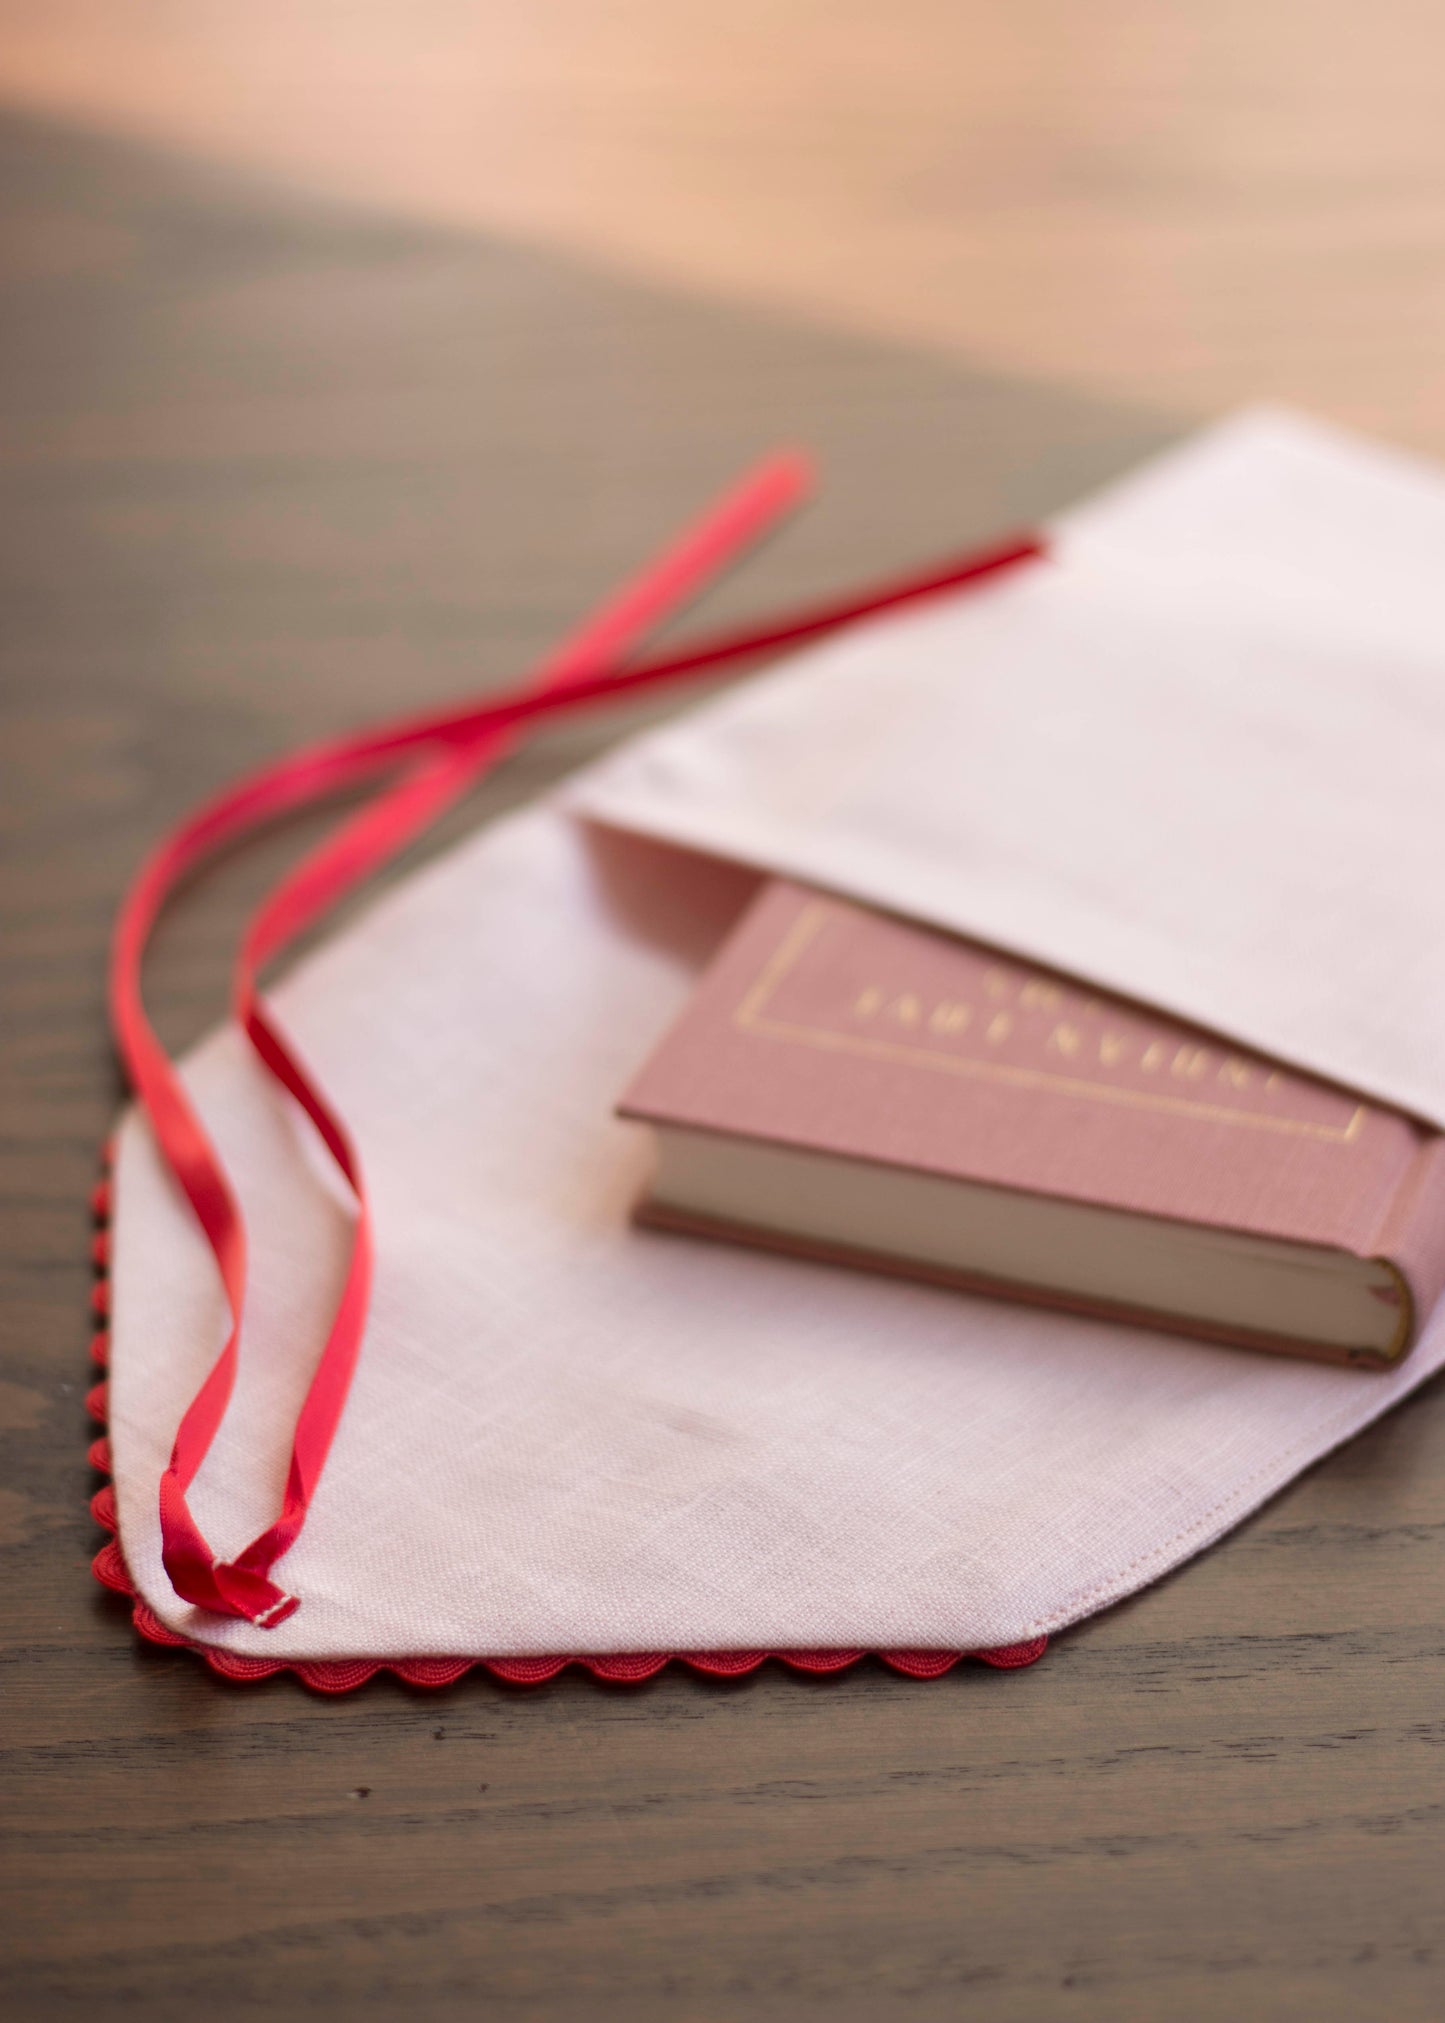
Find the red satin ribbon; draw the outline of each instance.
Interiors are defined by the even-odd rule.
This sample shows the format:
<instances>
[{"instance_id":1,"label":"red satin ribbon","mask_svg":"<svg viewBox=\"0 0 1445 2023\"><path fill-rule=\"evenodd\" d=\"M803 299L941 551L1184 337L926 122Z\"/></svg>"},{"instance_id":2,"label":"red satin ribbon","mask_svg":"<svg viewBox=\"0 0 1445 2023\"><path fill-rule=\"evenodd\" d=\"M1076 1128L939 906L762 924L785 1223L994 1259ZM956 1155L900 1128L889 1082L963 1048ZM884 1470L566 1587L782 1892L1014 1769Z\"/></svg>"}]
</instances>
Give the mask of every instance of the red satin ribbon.
<instances>
[{"instance_id":1,"label":"red satin ribbon","mask_svg":"<svg viewBox=\"0 0 1445 2023\"><path fill-rule=\"evenodd\" d=\"M182 1419L159 1493L164 1564L178 1595L200 1607L274 1628L299 1605L270 1575L302 1527L343 1409L368 1313L374 1230L361 1164L345 1124L295 1055L257 989L257 972L343 895L427 827L533 724L548 714L626 698L635 691L698 676L906 602L980 580L1043 553L1039 540L1025 536L935 569L620 672L619 664L641 635L699 588L799 501L809 482L804 460L785 455L760 466L552 654L526 685L478 703L406 719L352 738L313 746L248 775L178 826L141 867L118 916L110 975L111 1017L117 1045L167 1164L192 1205L218 1266L231 1317L225 1345ZM228 1407L238 1365L247 1271L245 1224L221 1162L146 1016L139 987L143 952L160 910L177 883L223 843L278 816L418 757L399 782L352 816L287 875L254 915L240 951L233 984L234 1013L264 1066L304 1110L355 1196L357 1209L348 1274L296 1424L282 1506L275 1521L230 1561L216 1556L191 1513L187 1495Z\"/></svg>"}]
</instances>

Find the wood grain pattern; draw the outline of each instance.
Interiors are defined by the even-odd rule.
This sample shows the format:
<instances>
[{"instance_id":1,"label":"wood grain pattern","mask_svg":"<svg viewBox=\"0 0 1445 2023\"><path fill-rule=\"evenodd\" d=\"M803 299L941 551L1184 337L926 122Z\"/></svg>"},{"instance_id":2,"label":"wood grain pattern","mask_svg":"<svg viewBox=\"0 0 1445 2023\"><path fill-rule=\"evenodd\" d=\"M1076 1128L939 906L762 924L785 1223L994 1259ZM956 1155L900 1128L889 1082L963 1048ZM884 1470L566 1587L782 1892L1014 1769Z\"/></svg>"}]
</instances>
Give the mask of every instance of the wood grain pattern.
<instances>
[{"instance_id":1,"label":"wood grain pattern","mask_svg":"<svg viewBox=\"0 0 1445 2023\"><path fill-rule=\"evenodd\" d=\"M955 544L1067 497L1160 439L1161 423L1128 408L617 284L530 250L263 193L205 171L15 116L0 123L0 648L5 1053L0 1101L0 1571L4 1584L0 1983L15 2018L239 2016L946 2019L1434 2018L1445 1992L1440 1877L1445 1821L1445 1387L1438 1385L1314 1472L1204 1560L1058 1643L1033 1672L908 1683L872 1665L823 1683L769 1669L731 1686L670 1674L639 1690L605 1690L574 1674L527 1693L474 1677L432 1698L381 1680L345 1701L315 1700L292 1681L227 1690L188 1657L137 1647L121 1609L88 1579L85 1207L95 1146L117 1099L98 1003L106 926L126 871L163 823L242 764L323 729L504 677L748 453L780 435L816 440L831 467L827 501L716 601L738 611ZM152 994L175 1043L214 1017L240 907L298 839L296 830L221 870L163 938ZM605 735L593 726L560 732L506 770L469 820L527 794Z\"/></svg>"}]
</instances>

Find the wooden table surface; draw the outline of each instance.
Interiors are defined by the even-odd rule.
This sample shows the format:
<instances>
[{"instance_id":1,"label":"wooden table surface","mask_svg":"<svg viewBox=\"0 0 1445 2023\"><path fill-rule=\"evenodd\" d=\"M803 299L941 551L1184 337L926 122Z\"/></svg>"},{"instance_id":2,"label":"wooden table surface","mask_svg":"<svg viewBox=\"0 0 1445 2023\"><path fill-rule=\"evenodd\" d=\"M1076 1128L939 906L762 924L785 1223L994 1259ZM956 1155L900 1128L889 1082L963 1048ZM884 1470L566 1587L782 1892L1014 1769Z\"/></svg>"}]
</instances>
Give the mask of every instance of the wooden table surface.
<instances>
[{"instance_id":1,"label":"wooden table surface","mask_svg":"<svg viewBox=\"0 0 1445 2023\"><path fill-rule=\"evenodd\" d=\"M615 276L595 261L465 222L342 204L31 110L0 114L0 687L4 1052L0 1107L0 1543L5 1593L0 1751L0 1987L15 2018L249 2016L937 2019L1436 2018L1445 2006L1441 1860L1445 1829L1445 1386L1437 1382L1179 1575L1058 1640L1034 1670L910 1683L871 1663L821 1683L772 1667L727 1686L672 1671L639 1689L604 1689L577 1673L525 1692L476 1676L433 1696L380 1679L349 1699L317 1699L291 1679L229 1689L188 1655L146 1648L89 1576L86 1203L96 1146L119 1101L100 1008L104 937L125 876L162 825L233 771L304 736L504 678L751 452L781 437L815 443L828 469L825 500L716 599L711 614L755 608L943 548L1060 503L1180 430L1192 403L969 365L942 349ZM215 1018L241 909L300 838L296 829L218 871L164 932L151 994L176 1044ZM500 775L468 821L522 797L615 733L591 727L554 733Z\"/></svg>"}]
</instances>

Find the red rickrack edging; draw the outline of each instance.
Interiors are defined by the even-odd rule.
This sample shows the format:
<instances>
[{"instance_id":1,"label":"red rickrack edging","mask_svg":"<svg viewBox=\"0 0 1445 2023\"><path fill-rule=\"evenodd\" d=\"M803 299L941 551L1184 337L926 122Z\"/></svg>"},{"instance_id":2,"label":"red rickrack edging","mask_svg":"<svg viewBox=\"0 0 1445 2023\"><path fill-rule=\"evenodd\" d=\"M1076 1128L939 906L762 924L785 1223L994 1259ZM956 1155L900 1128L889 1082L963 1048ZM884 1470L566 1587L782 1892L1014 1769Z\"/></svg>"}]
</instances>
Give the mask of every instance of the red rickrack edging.
<instances>
[{"instance_id":1,"label":"red rickrack edging","mask_svg":"<svg viewBox=\"0 0 1445 2023\"><path fill-rule=\"evenodd\" d=\"M110 1535L92 1562L93 1575L103 1586L132 1600L132 1621L138 1634L154 1644L193 1651L220 1677L236 1683L254 1683L289 1671L313 1691L333 1695L353 1691L384 1670L416 1688L443 1688L477 1667L510 1685L538 1685L551 1679L575 1664L605 1683L641 1683L675 1662L711 1678L746 1676L773 1658L797 1672L822 1676L844 1670L873 1654L894 1671L919 1681L941 1677L967 1658L1001 1671L1026 1668L1043 1656L1048 1639L977 1651L829 1649L634 1653L520 1658L479 1657L297 1661L254 1658L198 1643L168 1628L140 1597L119 1546L115 1494L109 1478L91 1500L91 1515ZM98 1324L90 1344L90 1360L103 1372L108 1362L110 1291L109 1274L110 1146L102 1154L102 1176L91 1198L97 1229L91 1246L96 1275L90 1303ZM88 1450L91 1467L108 1478L111 1472L107 1385L103 1378L87 1393L86 1408L103 1431Z\"/></svg>"}]
</instances>

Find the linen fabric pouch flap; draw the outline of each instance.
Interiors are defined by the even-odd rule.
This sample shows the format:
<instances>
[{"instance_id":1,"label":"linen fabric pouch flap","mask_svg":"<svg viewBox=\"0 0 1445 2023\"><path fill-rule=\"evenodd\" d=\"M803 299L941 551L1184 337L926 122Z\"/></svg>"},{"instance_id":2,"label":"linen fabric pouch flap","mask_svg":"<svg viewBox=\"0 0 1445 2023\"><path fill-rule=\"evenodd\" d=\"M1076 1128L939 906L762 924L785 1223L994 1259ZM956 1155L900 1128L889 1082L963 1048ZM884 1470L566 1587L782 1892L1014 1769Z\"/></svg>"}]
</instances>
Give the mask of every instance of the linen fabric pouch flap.
<instances>
[{"instance_id":1,"label":"linen fabric pouch flap","mask_svg":"<svg viewBox=\"0 0 1445 2023\"><path fill-rule=\"evenodd\" d=\"M161 1567L155 1491L178 1419L225 1337L225 1310L209 1255L137 1116L119 1134L112 1250L111 1439L122 1548L142 1598L171 1630L268 1660L817 1647L974 1648L1025 1643L1133 1591L1199 1549L1445 1361L1439 1316L1397 1373L1368 1376L633 1228L648 1148L611 1107L764 872L782 872L1067 971L1445 1127L1445 897L1431 844L1445 751L1445 477L1282 413L1230 420L1058 521L1054 557L917 614L876 621L630 743L544 801L480 834L392 892L274 993L280 1015L355 1132L374 1200L379 1246L372 1315L342 1427L284 1578L305 1604L272 1631L179 1603ZM345 1266L349 1208L293 1111L225 1029L189 1056L185 1077L244 1201L253 1244L246 1347L235 1398L195 1491L208 1535L229 1550L276 1507L295 1414Z\"/></svg>"}]
</instances>

